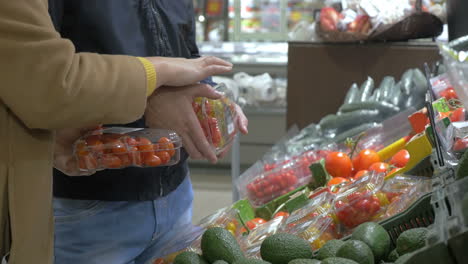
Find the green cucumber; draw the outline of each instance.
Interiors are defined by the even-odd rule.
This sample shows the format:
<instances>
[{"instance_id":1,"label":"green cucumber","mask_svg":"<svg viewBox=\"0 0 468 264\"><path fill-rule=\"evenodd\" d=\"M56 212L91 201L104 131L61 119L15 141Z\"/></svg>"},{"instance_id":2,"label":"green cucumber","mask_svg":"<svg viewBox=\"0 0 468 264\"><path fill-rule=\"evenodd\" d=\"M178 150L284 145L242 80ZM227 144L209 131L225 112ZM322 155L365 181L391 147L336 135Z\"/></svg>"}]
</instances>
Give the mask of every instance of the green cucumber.
<instances>
[{"instance_id":1,"label":"green cucumber","mask_svg":"<svg viewBox=\"0 0 468 264\"><path fill-rule=\"evenodd\" d=\"M392 98L390 97L392 89L395 84L395 79L392 77L388 76L383 79L379 88L381 91L379 101L388 101Z\"/></svg>"},{"instance_id":2,"label":"green cucumber","mask_svg":"<svg viewBox=\"0 0 468 264\"><path fill-rule=\"evenodd\" d=\"M379 89L375 89L373 94L369 101L379 101L380 96L381 94L381 90Z\"/></svg>"},{"instance_id":3,"label":"green cucumber","mask_svg":"<svg viewBox=\"0 0 468 264\"><path fill-rule=\"evenodd\" d=\"M368 130L379 126L380 124L375 122L373 123L366 123L358 126L342 133L338 135L334 138L334 141L338 143L341 142L345 141L346 139L357 135L363 132Z\"/></svg>"},{"instance_id":4,"label":"green cucumber","mask_svg":"<svg viewBox=\"0 0 468 264\"><path fill-rule=\"evenodd\" d=\"M372 91L374 88L374 80L370 77L368 77L366 81L361 85L361 87L360 92L361 90L360 99L357 101L363 102L367 101L372 95Z\"/></svg>"},{"instance_id":5,"label":"green cucumber","mask_svg":"<svg viewBox=\"0 0 468 264\"><path fill-rule=\"evenodd\" d=\"M392 89L393 90L390 96L391 99L390 102L391 103L396 106L400 106L400 101L401 103L402 99L401 93L402 95L401 88L401 84L399 81L397 84L396 83Z\"/></svg>"},{"instance_id":6,"label":"green cucumber","mask_svg":"<svg viewBox=\"0 0 468 264\"><path fill-rule=\"evenodd\" d=\"M416 69L413 70L413 82L415 85L417 91L421 93L425 93L427 90L427 82L426 77L421 70L416 68Z\"/></svg>"},{"instance_id":7,"label":"green cucumber","mask_svg":"<svg viewBox=\"0 0 468 264\"><path fill-rule=\"evenodd\" d=\"M364 102L348 104L343 105L339 108L339 112L344 113L346 113L358 110L379 110L381 114L385 115L386 116L392 115L397 113L401 110L400 109L399 107L387 102L374 102L366 101L368 102Z\"/></svg>"},{"instance_id":8,"label":"green cucumber","mask_svg":"<svg viewBox=\"0 0 468 264\"><path fill-rule=\"evenodd\" d=\"M413 71L412 69L409 69L402 75L401 79L402 91L404 95L409 95L411 94L414 87L413 79Z\"/></svg>"},{"instance_id":9,"label":"green cucumber","mask_svg":"<svg viewBox=\"0 0 468 264\"><path fill-rule=\"evenodd\" d=\"M360 94L359 92L359 88L357 84L355 83L354 82L348 91L345 98L344 103L345 104L351 103L357 101L358 98Z\"/></svg>"},{"instance_id":10,"label":"green cucumber","mask_svg":"<svg viewBox=\"0 0 468 264\"><path fill-rule=\"evenodd\" d=\"M321 120L319 124L323 130L329 130L334 129L338 130L338 133L342 132L368 122L376 122L381 120L382 118L378 110L357 110L355 111L343 113L339 116L335 115L329 115L325 117Z\"/></svg>"}]
</instances>

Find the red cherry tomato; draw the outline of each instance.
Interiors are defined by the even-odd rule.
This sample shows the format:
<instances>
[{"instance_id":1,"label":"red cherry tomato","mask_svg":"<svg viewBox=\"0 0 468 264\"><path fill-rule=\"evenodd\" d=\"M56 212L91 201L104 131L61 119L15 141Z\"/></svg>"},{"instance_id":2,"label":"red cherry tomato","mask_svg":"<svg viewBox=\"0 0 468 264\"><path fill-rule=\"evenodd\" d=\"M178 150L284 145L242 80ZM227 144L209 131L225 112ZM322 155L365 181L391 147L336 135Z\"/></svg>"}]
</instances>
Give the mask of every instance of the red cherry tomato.
<instances>
[{"instance_id":1,"label":"red cherry tomato","mask_svg":"<svg viewBox=\"0 0 468 264\"><path fill-rule=\"evenodd\" d=\"M354 180L357 180L365 175L370 171L367 170L361 170L357 172L353 177Z\"/></svg>"},{"instance_id":2,"label":"red cherry tomato","mask_svg":"<svg viewBox=\"0 0 468 264\"><path fill-rule=\"evenodd\" d=\"M140 166L144 165L143 164L142 161L141 154L138 149L137 147L131 147L129 152L129 156L131 161L133 165Z\"/></svg>"},{"instance_id":3,"label":"red cherry tomato","mask_svg":"<svg viewBox=\"0 0 468 264\"><path fill-rule=\"evenodd\" d=\"M254 229L259 225L266 223L266 221L264 219L260 218L255 218L251 220L246 223L246 226L250 229L248 230L252 230Z\"/></svg>"},{"instance_id":4,"label":"red cherry tomato","mask_svg":"<svg viewBox=\"0 0 468 264\"><path fill-rule=\"evenodd\" d=\"M79 164L79 168L85 170L92 171L97 169L98 165L98 163L94 156L90 154L86 155L83 155L78 157Z\"/></svg>"},{"instance_id":5,"label":"red cherry tomato","mask_svg":"<svg viewBox=\"0 0 468 264\"><path fill-rule=\"evenodd\" d=\"M339 152L330 152L326 157L325 162L325 166L328 173L334 177L341 177L346 178L350 177L352 170L352 163L349 157L345 153Z\"/></svg>"},{"instance_id":6,"label":"red cherry tomato","mask_svg":"<svg viewBox=\"0 0 468 264\"><path fill-rule=\"evenodd\" d=\"M456 152L462 151L468 148L468 138L458 138L455 142L453 146L453 151L458 151Z\"/></svg>"},{"instance_id":7,"label":"red cherry tomato","mask_svg":"<svg viewBox=\"0 0 468 264\"><path fill-rule=\"evenodd\" d=\"M79 156L86 156L90 154L86 143L86 142L81 140L77 142L75 146L75 154Z\"/></svg>"},{"instance_id":8,"label":"red cherry tomato","mask_svg":"<svg viewBox=\"0 0 468 264\"><path fill-rule=\"evenodd\" d=\"M92 152L96 153L101 154L104 152L104 145L102 141L100 140L100 136L98 135L92 135L86 138L86 144Z\"/></svg>"},{"instance_id":9,"label":"red cherry tomato","mask_svg":"<svg viewBox=\"0 0 468 264\"><path fill-rule=\"evenodd\" d=\"M152 264L165 264L165 260L163 258L159 258L155 260L154 261Z\"/></svg>"},{"instance_id":10,"label":"red cherry tomato","mask_svg":"<svg viewBox=\"0 0 468 264\"><path fill-rule=\"evenodd\" d=\"M160 151L156 153L156 157L157 155L160 159L163 165L164 164L168 164L171 159L171 158L170 154L166 151Z\"/></svg>"},{"instance_id":11,"label":"red cherry tomato","mask_svg":"<svg viewBox=\"0 0 468 264\"><path fill-rule=\"evenodd\" d=\"M460 107L453 111L450 117L451 122L460 122L465 121L465 109L464 107Z\"/></svg>"},{"instance_id":12,"label":"red cherry tomato","mask_svg":"<svg viewBox=\"0 0 468 264\"><path fill-rule=\"evenodd\" d=\"M289 217L289 213L287 212L279 212L275 214L273 218L281 217L285 217L285 218Z\"/></svg>"},{"instance_id":13,"label":"red cherry tomato","mask_svg":"<svg viewBox=\"0 0 468 264\"><path fill-rule=\"evenodd\" d=\"M360 151L358 155L353 159L353 165L355 170L358 171L362 170L366 170L373 164L377 162L380 162L381 160L377 152L373 150L369 149L365 149L361 151Z\"/></svg>"},{"instance_id":14,"label":"red cherry tomato","mask_svg":"<svg viewBox=\"0 0 468 264\"><path fill-rule=\"evenodd\" d=\"M121 161L123 167L127 167L132 165L133 163L131 159L131 157L129 153L124 153L126 154L116 154L119 158Z\"/></svg>"},{"instance_id":15,"label":"red cherry tomato","mask_svg":"<svg viewBox=\"0 0 468 264\"><path fill-rule=\"evenodd\" d=\"M106 144L106 147L110 148L112 151L112 153L117 154L127 153L128 152L127 148L123 142L119 140L113 140Z\"/></svg>"},{"instance_id":16,"label":"red cherry tomato","mask_svg":"<svg viewBox=\"0 0 468 264\"><path fill-rule=\"evenodd\" d=\"M137 139L138 143L137 147L138 149L139 150L143 152L153 152L154 150L152 142L146 138L141 137Z\"/></svg>"},{"instance_id":17,"label":"red cherry tomato","mask_svg":"<svg viewBox=\"0 0 468 264\"><path fill-rule=\"evenodd\" d=\"M450 87L440 92L439 95L446 98L447 100L454 99L458 99L458 95L457 95L455 90L453 89L455 88Z\"/></svg>"},{"instance_id":18,"label":"red cherry tomato","mask_svg":"<svg viewBox=\"0 0 468 264\"><path fill-rule=\"evenodd\" d=\"M138 144L138 142L135 138L129 137L126 138L126 143L130 146L137 146Z\"/></svg>"},{"instance_id":19,"label":"red cherry tomato","mask_svg":"<svg viewBox=\"0 0 468 264\"><path fill-rule=\"evenodd\" d=\"M329 181L327 184L328 187L335 185L337 185L342 183L349 182L349 180L345 178L339 177L335 177L330 180Z\"/></svg>"},{"instance_id":20,"label":"red cherry tomato","mask_svg":"<svg viewBox=\"0 0 468 264\"><path fill-rule=\"evenodd\" d=\"M102 164L107 168L118 168L122 167L122 163L119 157L116 156L111 154L107 154L102 156Z\"/></svg>"},{"instance_id":21,"label":"red cherry tomato","mask_svg":"<svg viewBox=\"0 0 468 264\"><path fill-rule=\"evenodd\" d=\"M378 162L373 164L369 167L369 171L374 171L378 173L387 173L389 166L387 163L382 162Z\"/></svg>"},{"instance_id":22,"label":"red cherry tomato","mask_svg":"<svg viewBox=\"0 0 468 264\"><path fill-rule=\"evenodd\" d=\"M144 160L144 164L147 166L152 167L160 166L162 163L161 159L156 155L152 154L153 155L147 155Z\"/></svg>"},{"instance_id":23,"label":"red cherry tomato","mask_svg":"<svg viewBox=\"0 0 468 264\"><path fill-rule=\"evenodd\" d=\"M399 151L391 158L390 163L392 165L398 168L402 168L406 166L410 159L410 155L408 151L405 149L403 149Z\"/></svg>"},{"instance_id":24,"label":"red cherry tomato","mask_svg":"<svg viewBox=\"0 0 468 264\"><path fill-rule=\"evenodd\" d=\"M164 150L168 152L169 153L171 157L175 155L175 152L174 145L171 140L166 137L163 137L158 140L159 149L162 150Z\"/></svg>"}]
</instances>

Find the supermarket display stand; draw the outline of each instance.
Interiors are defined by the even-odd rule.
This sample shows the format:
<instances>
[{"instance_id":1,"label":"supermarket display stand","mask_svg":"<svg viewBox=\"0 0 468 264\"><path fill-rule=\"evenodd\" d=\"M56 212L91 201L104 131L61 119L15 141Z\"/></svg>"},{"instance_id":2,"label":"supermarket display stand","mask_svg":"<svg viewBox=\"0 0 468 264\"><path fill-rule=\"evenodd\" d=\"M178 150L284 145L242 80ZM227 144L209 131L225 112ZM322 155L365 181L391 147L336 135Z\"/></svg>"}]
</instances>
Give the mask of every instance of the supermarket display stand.
<instances>
[{"instance_id":1,"label":"supermarket display stand","mask_svg":"<svg viewBox=\"0 0 468 264\"><path fill-rule=\"evenodd\" d=\"M231 167L232 189L232 198L233 202L239 201L240 197L240 196L235 183L240 175L240 142L239 135L236 135L233 141L232 145L231 154L232 152L231 159Z\"/></svg>"}]
</instances>

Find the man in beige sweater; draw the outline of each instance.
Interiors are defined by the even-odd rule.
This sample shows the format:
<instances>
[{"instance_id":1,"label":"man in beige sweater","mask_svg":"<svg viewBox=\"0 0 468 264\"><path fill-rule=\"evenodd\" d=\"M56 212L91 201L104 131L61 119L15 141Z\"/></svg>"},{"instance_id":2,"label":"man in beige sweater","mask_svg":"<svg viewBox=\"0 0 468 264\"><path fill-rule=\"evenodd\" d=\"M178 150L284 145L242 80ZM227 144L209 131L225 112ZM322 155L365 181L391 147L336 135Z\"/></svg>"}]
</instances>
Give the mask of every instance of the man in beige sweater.
<instances>
[{"instance_id":1,"label":"man in beige sweater","mask_svg":"<svg viewBox=\"0 0 468 264\"><path fill-rule=\"evenodd\" d=\"M161 58L138 58L127 56L109 56L87 53L77 54L71 42L61 37L54 29L48 13L47 0L12 0L2 2L0 9L0 75L2 82L0 90L0 254L1 258L9 253L9 263L52 263L53 225L51 201L52 172L54 141L54 130L71 126L82 127L104 123L121 123L130 122L142 116L146 106L147 99L158 86L183 86L195 83L211 75L219 74L230 70L232 65L216 58L203 58L194 60ZM201 85L201 89L208 96L217 96Z\"/></svg>"}]
</instances>

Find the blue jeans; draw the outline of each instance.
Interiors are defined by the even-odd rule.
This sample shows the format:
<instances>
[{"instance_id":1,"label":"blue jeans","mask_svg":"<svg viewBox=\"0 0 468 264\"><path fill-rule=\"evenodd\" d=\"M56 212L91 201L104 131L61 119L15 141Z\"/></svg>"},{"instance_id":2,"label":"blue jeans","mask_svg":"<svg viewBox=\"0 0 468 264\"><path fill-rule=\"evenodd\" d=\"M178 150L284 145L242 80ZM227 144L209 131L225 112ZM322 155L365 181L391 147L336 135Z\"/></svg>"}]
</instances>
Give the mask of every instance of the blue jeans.
<instances>
[{"instance_id":1,"label":"blue jeans","mask_svg":"<svg viewBox=\"0 0 468 264\"><path fill-rule=\"evenodd\" d=\"M172 242L177 235L186 232L191 228L193 192L190 180L188 176L179 187L167 196L153 201L112 202L92 200L75 200L55 198L54 203L55 227L55 264L147 264L163 254L164 247Z\"/></svg>"}]
</instances>

